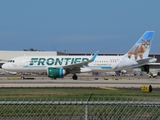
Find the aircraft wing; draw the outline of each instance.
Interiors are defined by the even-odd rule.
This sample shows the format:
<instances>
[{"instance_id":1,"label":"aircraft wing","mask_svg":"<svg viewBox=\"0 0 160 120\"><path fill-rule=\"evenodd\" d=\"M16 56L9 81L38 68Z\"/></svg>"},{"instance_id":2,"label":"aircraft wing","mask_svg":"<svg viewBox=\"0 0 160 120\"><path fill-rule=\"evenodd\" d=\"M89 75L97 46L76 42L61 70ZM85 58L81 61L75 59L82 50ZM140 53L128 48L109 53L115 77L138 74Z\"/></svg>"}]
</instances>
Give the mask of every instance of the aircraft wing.
<instances>
[{"instance_id":1,"label":"aircraft wing","mask_svg":"<svg viewBox=\"0 0 160 120\"><path fill-rule=\"evenodd\" d=\"M70 69L79 68L84 66L88 66L87 65L95 60L99 52L100 51L97 51L92 58L88 61L80 62L81 63L72 64L64 66L62 67L65 68Z\"/></svg>"}]
</instances>

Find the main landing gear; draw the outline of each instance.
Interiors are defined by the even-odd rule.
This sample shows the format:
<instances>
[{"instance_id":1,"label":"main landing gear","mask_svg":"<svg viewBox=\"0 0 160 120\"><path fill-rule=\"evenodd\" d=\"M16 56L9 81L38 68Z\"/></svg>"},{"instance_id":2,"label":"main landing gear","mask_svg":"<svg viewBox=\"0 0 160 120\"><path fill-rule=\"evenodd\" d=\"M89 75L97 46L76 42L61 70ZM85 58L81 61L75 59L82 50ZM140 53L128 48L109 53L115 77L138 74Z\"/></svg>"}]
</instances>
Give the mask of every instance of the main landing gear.
<instances>
[{"instance_id":1,"label":"main landing gear","mask_svg":"<svg viewBox=\"0 0 160 120\"><path fill-rule=\"evenodd\" d=\"M22 81L24 78L25 80L25 77L23 73L21 76Z\"/></svg>"},{"instance_id":2,"label":"main landing gear","mask_svg":"<svg viewBox=\"0 0 160 120\"><path fill-rule=\"evenodd\" d=\"M78 78L78 77L75 73L72 77L73 80L77 80Z\"/></svg>"}]
</instances>

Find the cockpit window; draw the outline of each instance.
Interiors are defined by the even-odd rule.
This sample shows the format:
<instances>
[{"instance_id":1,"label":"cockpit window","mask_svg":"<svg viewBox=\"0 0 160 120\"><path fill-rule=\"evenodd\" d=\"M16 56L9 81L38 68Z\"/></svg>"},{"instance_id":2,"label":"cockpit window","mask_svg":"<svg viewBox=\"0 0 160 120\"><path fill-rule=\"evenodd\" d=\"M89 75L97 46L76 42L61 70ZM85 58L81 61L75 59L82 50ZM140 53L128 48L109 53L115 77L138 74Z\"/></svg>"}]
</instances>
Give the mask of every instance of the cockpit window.
<instances>
[{"instance_id":1,"label":"cockpit window","mask_svg":"<svg viewBox=\"0 0 160 120\"><path fill-rule=\"evenodd\" d=\"M12 60L7 61L10 62L14 63L16 61Z\"/></svg>"}]
</instances>

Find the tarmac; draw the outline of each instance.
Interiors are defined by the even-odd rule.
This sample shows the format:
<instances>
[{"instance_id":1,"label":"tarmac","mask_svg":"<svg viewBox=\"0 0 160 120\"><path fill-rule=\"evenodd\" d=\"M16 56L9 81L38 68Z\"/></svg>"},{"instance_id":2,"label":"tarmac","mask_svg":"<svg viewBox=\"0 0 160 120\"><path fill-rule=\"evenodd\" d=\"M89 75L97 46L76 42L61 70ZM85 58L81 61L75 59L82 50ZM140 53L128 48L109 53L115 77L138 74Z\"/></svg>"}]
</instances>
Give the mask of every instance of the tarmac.
<instances>
[{"instance_id":1,"label":"tarmac","mask_svg":"<svg viewBox=\"0 0 160 120\"><path fill-rule=\"evenodd\" d=\"M153 89L154 88L159 89L160 87L160 78L149 78L146 76L139 76L133 77L135 76L128 77L124 77L116 76L118 77L106 76L79 76L78 80L72 80L70 75L63 78L59 78L55 80L47 77L48 76L41 76L43 75L35 76L25 76L26 79L21 80L20 76L10 75L1 75L0 78L0 88L41 88L49 88L53 87L54 88L59 87L63 88L70 87L91 88L114 89L112 90L119 88L141 88L142 86L146 86L151 85Z\"/></svg>"}]
</instances>

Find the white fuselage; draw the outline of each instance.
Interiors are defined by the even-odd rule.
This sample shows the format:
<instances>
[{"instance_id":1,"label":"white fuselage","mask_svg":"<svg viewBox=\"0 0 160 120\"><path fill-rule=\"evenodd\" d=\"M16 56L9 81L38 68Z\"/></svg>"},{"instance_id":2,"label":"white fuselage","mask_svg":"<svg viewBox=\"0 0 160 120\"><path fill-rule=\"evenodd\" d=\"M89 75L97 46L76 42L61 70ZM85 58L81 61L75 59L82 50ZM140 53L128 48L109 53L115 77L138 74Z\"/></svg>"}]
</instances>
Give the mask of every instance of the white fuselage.
<instances>
[{"instance_id":1,"label":"white fuselage","mask_svg":"<svg viewBox=\"0 0 160 120\"><path fill-rule=\"evenodd\" d=\"M46 72L48 67L62 68L69 65L74 64L80 63L86 61L87 61L92 57L90 56L53 56L20 56L22 57L17 57L12 59L3 65L2 68L9 71L20 72ZM139 64L134 60L127 58L129 57L123 56L97 56L95 60L87 65L84 65L81 69L80 71L75 71L78 72L103 72L112 71L116 71L134 67Z\"/></svg>"}]
</instances>

